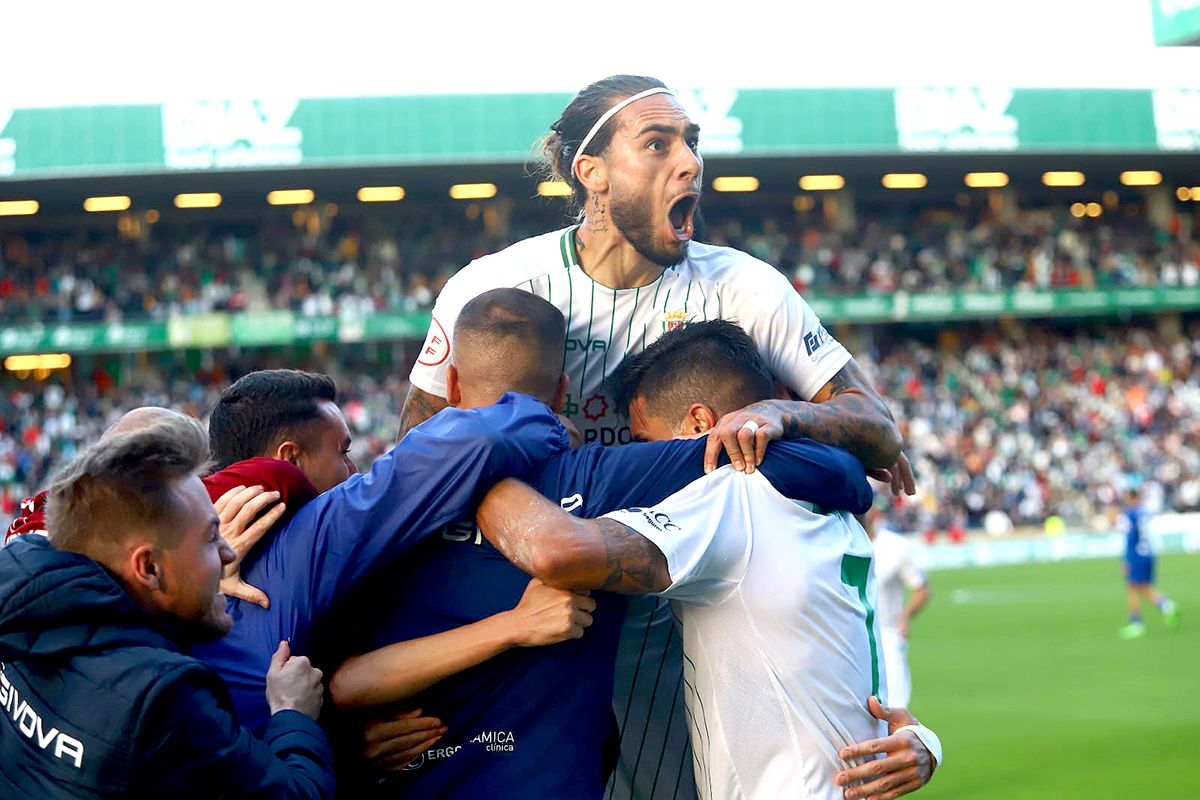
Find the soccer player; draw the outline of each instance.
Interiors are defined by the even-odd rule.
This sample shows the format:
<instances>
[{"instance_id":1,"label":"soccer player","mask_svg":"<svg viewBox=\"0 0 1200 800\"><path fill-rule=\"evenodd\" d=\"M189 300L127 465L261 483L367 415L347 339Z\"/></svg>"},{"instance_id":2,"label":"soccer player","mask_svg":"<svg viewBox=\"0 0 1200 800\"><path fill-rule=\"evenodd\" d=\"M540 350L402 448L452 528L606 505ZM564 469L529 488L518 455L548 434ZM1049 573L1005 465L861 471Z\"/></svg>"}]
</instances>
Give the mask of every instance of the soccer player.
<instances>
[{"instance_id":1,"label":"soccer player","mask_svg":"<svg viewBox=\"0 0 1200 800\"><path fill-rule=\"evenodd\" d=\"M864 528L872 540L875 559L875 570L878 586L878 616L880 627L882 651L886 667L887 701L889 705L907 707L911 700L911 674L907 659L907 644L909 623L929 602L931 594L926 573L917 561L912 542L889 528L883 515L878 508L873 508L866 516Z\"/></svg>"},{"instance_id":2,"label":"soccer player","mask_svg":"<svg viewBox=\"0 0 1200 800\"><path fill-rule=\"evenodd\" d=\"M375 621L371 651L347 661L331 680L331 694L338 705L357 707L406 700L444 718L449 731L427 755L369 788L356 788L357 794L387 797L541 797L593 799L601 797L606 776L601 756L612 729L609 699L617 634L625 611L623 598L601 591L588 598L564 592L556 609L545 609L554 626L578 616L572 636L570 626L556 627L535 649L523 648L511 608L530 594L529 578L487 543L471 522L451 528L408 558L404 576L391 575L368 593ZM564 316L547 302L517 289L488 291L466 304L454 328L457 345L447 385L456 407L484 406L509 389L525 391L557 407L567 387L554 356L563 350ZM526 478L546 496L572 512L592 516L637 502L656 502L703 475L704 440L682 440L613 448L591 445L553 457ZM808 440L773 444L761 468L783 492L831 506L864 509L871 499L861 464L846 453ZM724 385L721 393L751 399L770 393L773 379L762 366L749 383L715 356L696 365L696 372ZM546 754L554 754L554 768L546 769Z\"/></svg>"},{"instance_id":3,"label":"soccer player","mask_svg":"<svg viewBox=\"0 0 1200 800\"><path fill-rule=\"evenodd\" d=\"M599 520L576 520L517 481L504 481L488 494L478 513L482 531L514 563L548 583L577 591L656 592L669 599L682 624L687 704L697 789L705 798L843 798L843 785L851 785L847 797L899 796L926 783L942 754L933 736L906 713L888 712L867 698L878 695L886 671L879 658L871 543L862 528L849 512L831 512L786 498L760 473L740 473L727 466L714 471L656 505L609 513ZM690 434L696 426L712 426L739 394L726 391L728 370L742 368L748 382L766 372L749 338L730 323L709 320L672 331L621 367L612 380L617 406L629 410L632 431L638 438L659 439ZM930 744L877 761L857 762L860 757L893 750L916 737ZM696 370L725 354L719 373ZM884 738L884 718L893 730Z\"/></svg>"},{"instance_id":4,"label":"soccer player","mask_svg":"<svg viewBox=\"0 0 1200 800\"><path fill-rule=\"evenodd\" d=\"M1126 494L1126 506L1120 513L1118 525L1126 535L1126 545L1123 559L1127 587L1126 592L1129 611L1129 623L1119 630L1120 639L1133 639L1143 637L1146 631L1141 612L1141 599L1145 600L1158 608L1167 627L1174 628L1179 626L1179 611L1177 605L1168 597L1160 593L1155 586L1155 556L1144 530L1147 515L1137 490L1131 487Z\"/></svg>"},{"instance_id":5,"label":"soccer player","mask_svg":"<svg viewBox=\"0 0 1200 800\"><path fill-rule=\"evenodd\" d=\"M770 437L807 437L846 449L897 490L915 491L897 427L888 409L845 348L827 332L816 315L777 269L743 252L691 241L704 173L698 149L699 128L660 80L618 74L586 86L563 110L543 148L555 175L567 183L579 222L564 229L530 238L470 263L448 282L435 303L430 331L411 374L401 434L447 405L447 374L453 350L451 335L462 306L481 292L498 287L524 288L560 308L567 320L567 338L560 364L572 386L562 411L590 443L623 444L633 441L628 424L604 389L603 382L625 357L638 353L666 331L689 320L730 319L748 331L773 374L803 402L764 400L730 413L710 430L704 467L713 469L723 445L736 470L754 470ZM622 728L623 750L616 797L628 797L631 781L645 786L639 797L675 784L687 742L678 719L681 665L666 604L635 600L622 640L621 666L614 701Z\"/></svg>"}]
</instances>

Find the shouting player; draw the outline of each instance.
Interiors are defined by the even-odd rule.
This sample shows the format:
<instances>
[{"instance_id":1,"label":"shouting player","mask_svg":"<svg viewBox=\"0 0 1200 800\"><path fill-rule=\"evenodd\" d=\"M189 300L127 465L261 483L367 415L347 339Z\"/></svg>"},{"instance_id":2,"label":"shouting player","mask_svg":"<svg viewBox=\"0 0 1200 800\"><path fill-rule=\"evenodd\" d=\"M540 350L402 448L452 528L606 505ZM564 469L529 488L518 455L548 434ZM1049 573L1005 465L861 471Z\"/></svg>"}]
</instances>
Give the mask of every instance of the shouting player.
<instances>
[{"instance_id":1,"label":"shouting player","mask_svg":"<svg viewBox=\"0 0 1200 800\"><path fill-rule=\"evenodd\" d=\"M766 400L725 416L710 432L705 468L714 469L720 447L725 446L735 470L754 471L769 438L804 436L847 449L896 490L914 491L911 472L900 450L901 438L889 410L845 348L829 335L814 312L777 269L743 252L691 241L703 178L703 162L698 152L699 128L660 80L619 74L589 85L568 104L545 141L545 154L555 174L570 187L578 224L526 240L470 263L449 281L435 304L430 331L411 375L412 388L405 403L402 433L447 405L447 372L453 346L450 335L463 304L485 290L501 287L523 288L555 304L567 318L567 337L561 363L572 388L562 409L588 442L623 444L632 440L628 424L602 386L606 378L627 356L639 353L668 330L690 320L730 319L748 331L773 374L803 402ZM622 637L622 656L614 702L624 733L619 796L629 796L632 765L638 764L639 797L651 797L651 787L672 795L684 756L668 739L687 746L678 717L681 666L677 650L669 650L673 626L664 606L635 603Z\"/></svg>"}]
</instances>

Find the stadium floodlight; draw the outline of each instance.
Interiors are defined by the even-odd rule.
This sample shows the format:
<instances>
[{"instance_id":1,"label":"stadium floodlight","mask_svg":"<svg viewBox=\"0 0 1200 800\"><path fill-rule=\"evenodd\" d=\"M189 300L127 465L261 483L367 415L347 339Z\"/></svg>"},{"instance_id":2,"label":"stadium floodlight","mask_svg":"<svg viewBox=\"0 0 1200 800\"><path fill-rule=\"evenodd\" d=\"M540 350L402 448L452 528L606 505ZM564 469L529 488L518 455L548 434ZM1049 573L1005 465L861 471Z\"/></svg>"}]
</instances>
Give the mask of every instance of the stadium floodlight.
<instances>
[{"instance_id":1,"label":"stadium floodlight","mask_svg":"<svg viewBox=\"0 0 1200 800\"><path fill-rule=\"evenodd\" d=\"M1081 202L1074 202L1070 208L1070 213L1077 218L1082 218L1086 213L1086 205Z\"/></svg>"},{"instance_id":2,"label":"stadium floodlight","mask_svg":"<svg viewBox=\"0 0 1200 800\"><path fill-rule=\"evenodd\" d=\"M1044 186L1053 187L1075 187L1082 186L1085 182L1085 178L1084 173L1077 171L1048 171L1043 174L1042 178Z\"/></svg>"},{"instance_id":3,"label":"stadium floodlight","mask_svg":"<svg viewBox=\"0 0 1200 800\"><path fill-rule=\"evenodd\" d=\"M208 208L215 208L220 206L222 202L222 196L218 193L182 193L175 196L174 201L174 205L178 208L185 209Z\"/></svg>"},{"instance_id":4,"label":"stadium floodlight","mask_svg":"<svg viewBox=\"0 0 1200 800\"><path fill-rule=\"evenodd\" d=\"M40 206L37 200L11 200L9 201L0 201L0 216L23 216L36 214Z\"/></svg>"},{"instance_id":5,"label":"stadium floodlight","mask_svg":"<svg viewBox=\"0 0 1200 800\"><path fill-rule=\"evenodd\" d=\"M406 195L405 189L401 186L369 186L361 187L357 193L357 199L361 202L397 202L403 200Z\"/></svg>"},{"instance_id":6,"label":"stadium floodlight","mask_svg":"<svg viewBox=\"0 0 1200 800\"><path fill-rule=\"evenodd\" d=\"M539 196L546 197L563 197L572 195L572 190L566 182L562 181L553 180L539 182L537 186L537 192Z\"/></svg>"},{"instance_id":7,"label":"stadium floodlight","mask_svg":"<svg viewBox=\"0 0 1200 800\"><path fill-rule=\"evenodd\" d=\"M920 173L889 173L882 176L881 182L884 187L890 189L917 189L924 188L927 184L927 176Z\"/></svg>"},{"instance_id":8,"label":"stadium floodlight","mask_svg":"<svg viewBox=\"0 0 1200 800\"><path fill-rule=\"evenodd\" d=\"M826 191L843 189L845 182L843 175L831 174L826 175L804 175L799 180L799 186L802 190L809 191Z\"/></svg>"},{"instance_id":9,"label":"stadium floodlight","mask_svg":"<svg viewBox=\"0 0 1200 800\"><path fill-rule=\"evenodd\" d=\"M964 175L964 181L965 185L971 188L1000 188L1008 185L1009 181L1009 176L1003 172L971 172Z\"/></svg>"},{"instance_id":10,"label":"stadium floodlight","mask_svg":"<svg viewBox=\"0 0 1200 800\"><path fill-rule=\"evenodd\" d=\"M759 187L759 181L756 177L750 176L722 176L714 179L712 185L713 189L718 192L755 192Z\"/></svg>"},{"instance_id":11,"label":"stadium floodlight","mask_svg":"<svg viewBox=\"0 0 1200 800\"><path fill-rule=\"evenodd\" d=\"M1086 213L1088 217L1095 218L1100 216L1103 210L1101 205L1096 202L1090 202L1086 204Z\"/></svg>"},{"instance_id":12,"label":"stadium floodlight","mask_svg":"<svg viewBox=\"0 0 1200 800\"><path fill-rule=\"evenodd\" d=\"M1190 199L1194 201L1200 202L1200 186L1196 186L1190 188Z\"/></svg>"},{"instance_id":13,"label":"stadium floodlight","mask_svg":"<svg viewBox=\"0 0 1200 800\"><path fill-rule=\"evenodd\" d=\"M57 354L45 354L15 355L5 358L4 365L6 370L14 372L60 369L69 367L72 362L71 355L64 353Z\"/></svg>"},{"instance_id":14,"label":"stadium floodlight","mask_svg":"<svg viewBox=\"0 0 1200 800\"><path fill-rule=\"evenodd\" d=\"M128 196L96 196L86 198L83 204L84 210L88 212L109 212L124 211L130 208L132 199Z\"/></svg>"},{"instance_id":15,"label":"stadium floodlight","mask_svg":"<svg viewBox=\"0 0 1200 800\"><path fill-rule=\"evenodd\" d=\"M452 199L459 200L469 200L486 199L495 197L498 192L498 188L495 184L489 183L474 183L472 184L455 184L450 187L449 194Z\"/></svg>"},{"instance_id":16,"label":"stadium floodlight","mask_svg":"<svg viewBox=\"0 0 1200 800\"><path fill-rule=\"evenodd\" d=\"M275 190L268 193L267 198L267 202L271 205L301 205L311 203L315 197L314 191L310 189L290 189L288 190Z\"/></svg>"},{"instance_id":17,"label":"stadium floodlight","mask_svg":"<svg viewBox=\"0 0 1200 800\"><path fill-rule=\"evenodd\" d=\"M1138 171L1123 171L1120 175L1120 181L1123 185L1130 186L1154 186L1159 185L1162 181L1162 175L1159 171L1151 170L1142 170Z\"/></svg>"},{"instance_id":18,"label":"stadium floodlight","mask_svg":"<svg viewBox=\"0 0 1200 800\"><path fill-rule=\"evenodd\" d=\"M1190 188L1181 186L1176 189L1176 196L1179 201L1188 201L1191 196Z\"/></svg>"}]
</instances>

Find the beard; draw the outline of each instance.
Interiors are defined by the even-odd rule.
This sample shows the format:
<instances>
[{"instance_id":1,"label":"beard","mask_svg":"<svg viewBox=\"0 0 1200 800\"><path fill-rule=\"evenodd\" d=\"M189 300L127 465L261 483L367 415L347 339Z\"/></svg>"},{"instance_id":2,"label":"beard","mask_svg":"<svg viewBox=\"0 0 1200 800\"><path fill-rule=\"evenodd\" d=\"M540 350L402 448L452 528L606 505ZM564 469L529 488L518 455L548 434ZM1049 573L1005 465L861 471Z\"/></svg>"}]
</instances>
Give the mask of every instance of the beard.
<instances>
[{"instance_id":1,"label":"beard","mask_svg":"<svg viewBox=\"0 0 1200 800\"><path fill-rule=\"evenodd\" d=\"M189 637L195 642L209 642L221 638L230 632L234 624L233 619L226 610L226 601L218 603L214 602L203 616L187 621Z\"/></svg>"},{"instance_id":2,"label":"beard","mask_svg":"<svg viewBox=\"0 0 1200 800\"><path fill-rule=\"evenodd\" d=\"M681 262L686 254L689 242L677 242L670 246L664 247L656 244L656 233L660 223L656 224L653 215L652 203L648 197L627 196L617 192L614 187L609 202L612 221L639 255L651 262L664 268L669 268Z\"/></svg>"}]
</instances>

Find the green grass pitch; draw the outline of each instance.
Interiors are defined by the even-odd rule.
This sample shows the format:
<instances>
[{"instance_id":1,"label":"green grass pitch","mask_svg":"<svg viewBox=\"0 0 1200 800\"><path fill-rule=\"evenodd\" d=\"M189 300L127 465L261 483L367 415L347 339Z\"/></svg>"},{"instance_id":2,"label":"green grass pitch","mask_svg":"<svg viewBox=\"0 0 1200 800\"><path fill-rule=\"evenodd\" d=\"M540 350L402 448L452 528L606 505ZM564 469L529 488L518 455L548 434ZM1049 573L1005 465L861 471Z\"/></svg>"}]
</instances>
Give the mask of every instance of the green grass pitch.
<instances>
[{"instance_id":1,"label":"green grass pitch","mask_svg":"<svg viewBox=\"0 0 1200 800\"><path fill-rule=\"evenodd\" d=\"M1127 620L1119 561L1097 560L932 572L933 602L911 627L910 660L914 676L913 712L942 736L947 766L919 796L924 800L1063 800L1077 798L1122 800L1200 798L1200 555L1170 555L1158 559L1158 587L1181 605L1182 623L1178 630L1166 630L1156 609L1143 609L1149 633L1141 640L1118 641L1117 630Z\"/></svg>"}]
</instances>

